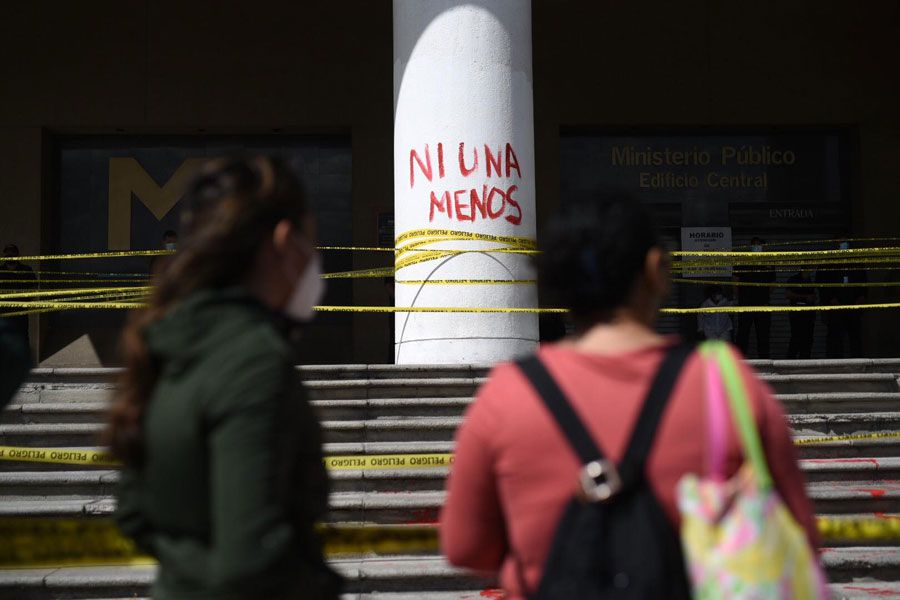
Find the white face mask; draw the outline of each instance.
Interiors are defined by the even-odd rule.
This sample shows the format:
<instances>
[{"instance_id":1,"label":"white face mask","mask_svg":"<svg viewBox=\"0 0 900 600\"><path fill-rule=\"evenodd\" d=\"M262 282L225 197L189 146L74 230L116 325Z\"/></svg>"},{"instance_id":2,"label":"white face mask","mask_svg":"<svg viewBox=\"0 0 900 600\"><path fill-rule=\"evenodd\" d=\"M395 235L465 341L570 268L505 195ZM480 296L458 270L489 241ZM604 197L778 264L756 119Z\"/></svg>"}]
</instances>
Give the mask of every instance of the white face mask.
<instances>
[{"instance_id":1,"label":"white face mask","mask_svg":"<svg viewBox=\"0 0 900 600\"><path fill-rule=\"evenodd\" d=\"M756 252L761 252L763 248L762 245L752 245L751 247L751 251Z\"/></svg>"},{"instance_id":2,"label":"white face mask","mask_svg":"<svg viewBox=\"0 0 900 600\"><path fill-rule=\"evenodd\" d=\"M308 264L303 274L298 278L284 311L291 318L305 322L312 320L315 312L315 306L323 299L326 289L325 282L322 277L321 257L316 253Z\"/></svg>"},{"instance_id":3,"label":"white face mask","mask_svg":"<svg viewBox=\"0 0 900 600\"><path fill-rule=\"evenodd\" d=\"M169 251L175 251L177 248L177 242L167 242L164 244L164 248Z\"/></svg>"}]
</instances>

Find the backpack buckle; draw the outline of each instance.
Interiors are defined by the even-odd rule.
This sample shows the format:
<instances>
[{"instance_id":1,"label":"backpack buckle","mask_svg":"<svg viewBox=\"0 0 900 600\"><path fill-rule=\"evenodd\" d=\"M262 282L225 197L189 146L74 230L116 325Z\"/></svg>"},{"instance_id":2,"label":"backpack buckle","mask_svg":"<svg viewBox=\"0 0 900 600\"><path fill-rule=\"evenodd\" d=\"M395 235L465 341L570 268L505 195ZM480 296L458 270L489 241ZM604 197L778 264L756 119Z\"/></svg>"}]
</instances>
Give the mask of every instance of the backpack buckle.
<instances>
[{"instance_id":1,"label":"backpack buckle","mask_svg":"<svg viewBox=\"0 0 900 600\"><path fill-rule=\"evenodd\" d=\"M584 499L590 502L605 502L618 493L622 488L622 480L614 464L607 460L587 462L580 472L579 479Z\"/></svg>"}]
</instances>

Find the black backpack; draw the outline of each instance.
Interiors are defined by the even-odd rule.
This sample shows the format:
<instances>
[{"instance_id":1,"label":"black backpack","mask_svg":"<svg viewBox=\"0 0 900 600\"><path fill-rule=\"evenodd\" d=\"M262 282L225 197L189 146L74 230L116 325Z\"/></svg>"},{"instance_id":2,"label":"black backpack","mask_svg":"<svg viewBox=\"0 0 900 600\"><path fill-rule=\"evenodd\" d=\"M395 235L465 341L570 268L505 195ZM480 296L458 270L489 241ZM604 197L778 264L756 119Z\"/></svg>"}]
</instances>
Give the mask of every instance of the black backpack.
<instances>
[{"instance_id":1,"label":"black backpack","mask_svg":"<svg viewBox=\"0 0 900 600\"><path fill-rule=\"evenodd\" d=\"M690 592L679 537L656 498L645 476L645 462L653 444L655 432L669 396L685 361L692 351L690 345L676 345L667 353L647 395L622 462L617 466L606 460L558 386L539 359L533 356L517 363L534 387L584 465L580 478L582 491L569 502L558 524L539 587L536 594L529 594L520 570L519 577L524 593L532 600L656 599L690 599Z\"/></svg>"}]
</instances>

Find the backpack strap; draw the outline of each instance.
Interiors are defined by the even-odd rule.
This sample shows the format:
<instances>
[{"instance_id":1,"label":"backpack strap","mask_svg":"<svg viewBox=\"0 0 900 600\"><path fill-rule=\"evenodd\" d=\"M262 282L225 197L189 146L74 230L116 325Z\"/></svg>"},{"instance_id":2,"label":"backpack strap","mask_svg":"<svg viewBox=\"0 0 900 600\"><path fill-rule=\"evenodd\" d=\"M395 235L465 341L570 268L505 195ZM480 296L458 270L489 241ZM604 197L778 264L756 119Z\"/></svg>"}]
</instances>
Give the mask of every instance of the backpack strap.
<instances>
[{"instance_id":1,"label":"backpack strap","mask_svg":"<svg viewBox=\"0 0 900 600\"><path fill-rule=\"evenodd\" d=\"M666 405L684 364L695 348L691 343L681 343L669 349L650 387L623 458L618 468L624 487L629 487L642 478L646 461L653 444L657 428Z\"/></svg>"},{"instance_id":2,"label":"backpack strap","mask_svg":"<svg viewBox=\"0 0 900 600\"><path fill-rule=\"evenodd\" d=\"M617 470L623 488L632 487L642 476L646 459L652 446L655 433L668 398L686 360L693 350L693 344L681 343L668 350L647 394L623 459ZM552 376L537 356L532 355L516 363L534 388L584 465L605 459L604 455Z\"/></svg>"},{"instance_id":3,"label":"backpack strap","mask_svg":"<svg viewBox=\"0 0 900 600\"><path fill-rule=\"evenodd\" d=\"M604 459L604 455L574 410L556 381L536 354L517 361L517 365L537 392L546 407L554 417L558 425L583 464Z\"/></svg>"}]
</instances>

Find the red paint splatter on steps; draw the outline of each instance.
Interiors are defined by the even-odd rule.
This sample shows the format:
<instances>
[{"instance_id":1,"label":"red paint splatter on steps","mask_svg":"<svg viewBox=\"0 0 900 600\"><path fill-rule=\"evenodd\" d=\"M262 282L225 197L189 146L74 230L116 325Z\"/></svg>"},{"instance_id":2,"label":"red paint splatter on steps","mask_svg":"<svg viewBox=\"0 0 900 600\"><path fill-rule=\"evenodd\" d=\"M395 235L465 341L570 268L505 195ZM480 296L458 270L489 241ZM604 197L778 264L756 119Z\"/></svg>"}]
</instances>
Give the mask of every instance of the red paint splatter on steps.
<instances>
[{"instance_id":1,"label":"red paint splatter on steps","mask_svg":"<svg viewBox=\"0 0 900 600\"><path fill-rule=\"evenodd\" d=\"M439 522L439 509L435 508L425 508L423 509L414 509L410 511L410 519L405 520L403 524L412 525L437 525Z\"/></svg>"},{"instance_id":2,"label":"red paint splatter on steps","mask_svg":"<svg viewBox=\"0 0 900 600\"><path fill-rule=\"evenodd\" d=\"M859 488L854 491L869 493L873 498L878 498L882 497L886 495L886 490L882 489L877 489Z\"/></svg>"},{"instance_id":3,"label":"red paint splatter on steps","mask_svg":"<svg viewBox=\"0 0 900 600\"><path fill-rule=\"evenodd\" d=\"M865 592L873 596L884 597L893 597L895 592L892 590L873 587L863 586L844 586L845 589L849 590Z\"/></svg>"},{"instance_id":4,"label":"red paint splatter on steps","mask_svg":"<svg viewBox=\"0 0 900 600\"><path fill-rule=\"evenodd\" d=\"M896 520L900 519L900 515L889 514L882 512L875 512L874 515L875 517L887 520Z\"/></svg>"},{"instance_id":5,"label":"red paint splatter on steps","mask_svg":"<svg viewBox=\"0 0 900 600\"><path fill-rule=\"evenodd\" d=\"M488 598L494 600L502 600L506 597L503 591L498 589L489 589L481 591L479 595L484 598Z\"/></svg>"}]
</instances>

